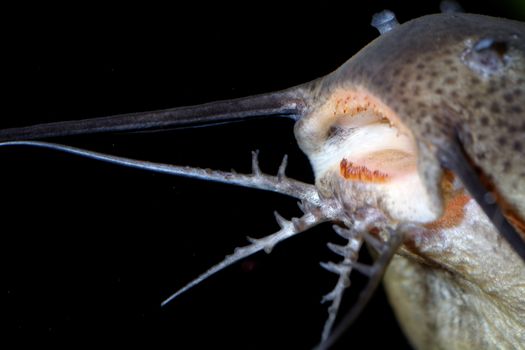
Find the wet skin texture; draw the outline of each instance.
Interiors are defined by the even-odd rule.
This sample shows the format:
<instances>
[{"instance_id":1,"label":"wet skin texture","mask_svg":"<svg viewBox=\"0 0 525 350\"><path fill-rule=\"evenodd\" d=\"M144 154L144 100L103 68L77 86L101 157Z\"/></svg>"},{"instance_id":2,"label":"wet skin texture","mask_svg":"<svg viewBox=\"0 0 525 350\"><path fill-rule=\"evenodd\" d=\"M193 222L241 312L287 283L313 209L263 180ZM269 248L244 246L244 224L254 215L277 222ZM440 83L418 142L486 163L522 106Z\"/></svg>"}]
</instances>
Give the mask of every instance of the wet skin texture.
<instances>
[{"instance_id":1,"label":"wet skin texture","mask_svg":"<svg viewBox=\"0 0 525 350\"><path fill-rule=\"evenodd\" d=\"M369 205L382 208L392 220L425 222L423 231L407 235L405 243L386 275L386 287L403 328L417 348L521 347L525 325L523 262L498 235L474 201L454 184L455 179L447 180L440 165L440 152L449 152L459 143L478 173L496 194L496 200L518 230L524 226L525 210L525 164L521 159L525 128L524 98L525 82L525 24L469 14L444 14L424 17L407 23L371 43L334 73L313 85L314 97L318 90L319 103L295 125L295 132L300 146L310 158L316 175L316 185L328 196L336 190L349 205ZM368 128L371 143L382 142L375 134L388 135L393 128L397 134L385 147L407 159L415 151L417 155L417 172L426 191L419 192L417 182L396 179L398 170L410 171L404 161L399 169L393 160L384 160L382 148L358 155L363 146L348 140L361 137L359 131ZM391 198L383 185L385 181L403 189L402 194ZM350 172L346 157L341 160L338 148L352 160ZM360 172L360 185L349 182ZM409 203L401 202L413 192L417 193ZM342 174L332 167L340 162ZM356 122L357 117L368 121L366 125ZM334 125L343 131L333 132ZM463 160L457 166L467 166ZM452 169L457 175L459 168ZM409 138L414 138L412 147Z\"/></svg>"},{"instance_id":2,"label":"wet skin texture","mask_svg":"<svg viewBox=\"0 0 525 350\"><path fill-rule=\"evenodd\" d=\"M61 174L44 175L41 170L38 171L39 176L41 176L42 183L39 185L32 175L19 175L9 179L12 181L19 181L21 177L26 179L25 189L27 198L29 195L33 195L35 192L42 194L39 197L43 199L37 200L31 206L39 207L37 204L39 203L45 207L49 204L49 200L44 200L44 198L56 196L57 188L65 183L69 183L70 188L76 188L76 191L80 191L73 196L87 198L84 204L78 204L79 208L85 208L85 210L94 210L92 205L88 205L88 203L97 203L97 207L99 208L99 215L108 215L108 217L114 217L115 211L121 212L122 221L127 222L130 215L138 219L145 215L152 214L154 218L161 221L166 219L165 224L168 227L164 229L162 228L162 224L155 224L153 228L151 222L156 220L146 220L141 225L138 225L148 232L151 232L152 235L154 232L163 232L164 234L155 234L155 239L150 236L149 238L144 238L141 234L134 234L130 239L130 236L123 233L119 235L121 239L116 239L113 241L114 238L109 238L112 235L100 233L93 236L93 231L100 232L100 226L94 224L85 228L86 235L89 235L90 240L81 240L78 245L90 247L94 250L103 249L100 246L113 247L112 249L108 249L107 251L108 260L106 260L106 264L112 264L115 254L123 251L123 249L116 249L124 240L130 249L125 250L130 253L122 253L121 257L130 262L136 261L136 256L140 254L137 252L145 246L141 242L144 239L151 240L151 250L157 250L157 242L165 239L165 235L171 235L171 231L174 224L172 220L165 218L173 217L173 211L185 213L182 215L187 218L189 222L198 222L201 223L202 212L193 213L194 211L187 208L188 203L175 210L172 195L162 195L163 192L167 188L172 189L173 179L161 179L160 181L156 176L156 181L159 181L156 185L147 185L145 188L132 195L129 192L130 187L136 189L137 188L137 176L140 179L146 178L147 180L151 179L150 175L126 175L134 178L124 182L121 179L123 178L118 175L122 173L119 170L111 169L111 173L116 175L110 175L112 178L115 177L115 181L109 180L113 184L108 184L107 175L102 176L98 172L102 170L89 170L94 164L84 166L81 164L82 162L73 161L76 167L67 166L68 171L74 171L76 174L75 179L71 179L71 176L61 175ZM165 142L173 142L169 141L172 138L167 136L163 137L156 136L153 137L147 135L121 136L118 139L117 143L127 144L125 152L129 152L128 155L141 157L144 151L144 143L153 141L154 144L157 143L157 149L153 151L154 154L160 154L155 152L161 150L164 155L159 155L158 157L166 161L171 161L172 157L178 157L173 160L174 163L185 164L193 164L207 167L221 167L219 163L219 158L222 158L226 154L240 153L238 161L224 162L222 167L228 169L231 167L241 170L245 169L249 162L246 160L249 157L249 150L253 148L263 148L263 168L272 169L272 167L278 165L280 154L268 155L265 166L264 160L265 148L260 146L262 145L266 135L262 135L260 140L255 136L257 133L255 131L260 131L262 126L271 124L273 126L269 128L274 134L278 128L273 123L265 124L264 122L257 124L257 126L247 130L243 127L233 127L234 132L231 133L236 135L241 135L241 130L245 130L247 136L235 136L239 138L236 140L235 145L223 145L218 153L220 156L210 156L207 148L203 146L200 155L198 149L200 147L199 142L195 145L197 157L193 157L178 154L173 156L173 153L178 153L171 150L165 150ZM220 316L220 313L230 311L237 298L246 298L250 302L253 303L253 297L249 296L262 289L266 291L269 285L276 282L274 281L275 274L279 274L289 262L291 252L284 254L279 258L279 252L276 251L271 259L263 256L257 258L256 261L262 260L264 264L274 263L273 260L276 259L275 263L277 267L273 271L268 282L258 283L255 289L245 293L243 297L243 293L238 294L236 297L231 296L230 298L233 300L229 303L230 306L221 307L216 305L219 301L211 302L211 305L208 305L208 308L218 308L223 311L216 311L217 316L210 316L214 322L210 322L209 320L200 320L201 317L208 318L209 312L203 311L202 316L195 316L196 313L193 307L203 307L206 310L207 308L202 305L206 303L206 301L201 301L209 297L208 290L202 292L196 291L197 295L193 295L184 300L186 304L189 298L190 305L193 305L193 307L188 306L188 310L192 310L187 312L184 323L187 331L192 324L194 328L191 329L198 329L202 324L201 322L215 324L216 329L207 331L217 336L219 340L224 339L225 342L231 339L232 333L227 334L227 330L221 330L221 328L216 326L222 323L220 321L224 319ZM256 207L246 209L242 203L251 202L251 195L243 199L239 197L232 203L234 209L227 213L235 212L235 221L241 220L241 216L246 224L241 224L241 227L237 235L238 238L236 242L225 242L222 250L218 252L216 250L218 244L222 244L225 228L217 231L222 233L213 232L205 239L215 243L211 244L211 249L197 253L200 256L205 255L206 252L216 257L213 260L220 259L225 252L229 252L233 246L242 244L243 238L245 234L252 234L251 230L250 232L246 232L249 227L252 227L254 222L261 222L259 215L253 215L252 211L257 211ZM169 264L160 264L166 267L165 275L167 281L170 283L175 283L172 280L172 275L174 276L185 275L187 277L183 279L188 281L210 263L206 261L201 263L201 266L193 271L188 271L188 259L192 259L193 254L188 254L183 248L182 251L178 251L177 245L173 244L173 248L166 249L166 254L175 255L175 261L169 261ZM199 192L201 195L195 196L195 191L202 190L203 185L200 183L195 186L197 188L189 189L194 184L191 181L179 180L185 185L179 187L173 191L180 191L179 193L190 193L192 198L196 197L195 204L197 207L202 208L202 198L213 198L227 193L230 196L232 192L245 192L234 189L232 190L229 188L214 193L213 186L206 186L204 185L205 191ZM143 286L145 284L151 284L156 282L150 281L151 277L146 277L151 274L150 271L155 270L157 264L152 264L151 259L144 259L140 264L135 263L133 264L134 268L129 270L129 272L120 272L121 276L135 276L138 275L145 278L140 282L133 284L133 282L117 289L121 291L128 291L134 287ZM324 245L316 240L312 246L318 246L318 252L312 252L313 249L305 249L306 251L298 253L300 255L294 259L302 262L301 269L290 269L283 272L284 274L283 280L287 280L292 275L298 276L298 270L306 268L302 264L304 264L305 260L310 261L312 270L317 271L317 263L319 260L327 260L327 258L318 256L323 254L328 255L325 253ZM303 305L290 306L295 302L290 300L296 298L296 293L291 293L289 298L281 301L275 301L269 304L278 304L283 306L276 311L281 315L284 313L298 314L299 311L304 312L304 310L309 308ZM66 302L65 306L56 308L49 307L49 313L42 312L42 324L53 326L53 318L50 315L52 314L56 315L56 324L63 324L62 320L65 319L66 314L69 313L64 311L62 312L56 310L69 309ZM257 89L262 92L276 88L289 86L325 73L338 65L331 62L326 64L326 72L313 72L311 76L305 78L298 78L294 81L283 83L282 86L273 86L271 82L267 86L258 86ZM291 153L297 156L295 159L299 159L300 155L298 153L293 153L293 145L291 144L293 142L290 138L288 141L284 141L282 144L278 144L280 148L275 143L269 146L266 146L266 153L269 154L273 152L277 153L276 150L286 149L286 153ZM170 106L176 104L176 105L188 104L231 96L229 91L222 96L209 96L200 95L201 100L191 97L190 99L179 103L173 103L170 99L169 104L166 102L166 105L157 105L156 107ZM116 292L117 296L107 303L108 308L101 308L100 311L102 313L106 313L110 305L122 303L122 310L127 310L138 317L135 318L140 319L141 312L136 311L130 311L129 304L122 302L122 294ZM66 277L71 278L71 274L67 274L63 276L58 275L49 279L44 272L50 273L52 269L41 268L40 274L33 272L35 275L29 275L35 277L36 275L44 276L42 281L52 285L53 283L48 282L65 283L60 281L66 280ZM112 198L116 201L118 200L118 205L113 203L100 203L100 196L94 195L92 192L104 189L100 193L106 193L109 191L117 191L113 192L115 194ZM140 211L134 205L125 205L125 202L134 202L137 197L155 203L148 209L141 209ZM242 339L244 337L253 339L258 337L255 335L252 338L247 335L247 332L254 332L257 328L265 334L264 325L268 326L264 321L263 325L251 327L246 326L247 329L241 328L243 330L236 335ZM301 285L300 291L309 289L305 287L320 288L319 285L323 284L315 279L313 284L306 286L299 283L301 281L313 279L312 274L306 274L304 278L298 277L298 282L293 284ZM290 169L290 175L296 177L304 179L309 165L303 164L302 168ZM94 139L87 138L80 142L87 142L87 143L107 142L101 146L102 150L109 150L111 148L111 143L116 141L110 137L106 138L106 141L94 141ZM44 254L34 242L30 246L36 251L31 254L32 258L38 257L39 254L42 254L42 259L35 259L36 261L46 261L47 254ZM85 291L75 290L72 293L66 293L59 298L56 297L56 302L63 306L63 300L67 295L69 295L67 298L75 299L74 294L85 293ZM308 298L310 304L313 308L317 308L320 292ZM257 229L261 234L271 231L276 227L272 226L272 223L268 224L271 227L259 226L263 224L258 224L259 227ZM64 241L62 238L70 237L70 233L67 228L64 228L63 236L56 240L56 244L62 245ZM41 154L38 151L30 151L31 164L41 157ZM198 131L203 133L202 139L213 140L212 135L215 131ZM128 96L120 98L123 100L129 99L129 95L134 96L131 99L136 99L142 94L138 92L128 91ZM80 176L79 171L73 169L78 166L83 172L88 172L88 175L85 177L85 180L79 180L76 176ZM270 214L273 209L276 209L275 205L275 197L271 197L272 203L266 207L266 212ZM223 206L223 201L220 201L220 205L209 204L211 207L205 207L208 208L207 212L213 211L216 212L218 208ZM123 223L116 225L113 230L106 228L108 232L125 232L126 230L120 226ZM301 338L309 338L303 334L306 325L303 325L302 331L298 333L294 340L289 342L294 344L296 343L300 333ZM315 341L319 327L315 327L315 330L312 331L312 335L307 344L312 344L312 339ZM81 285L92 285L96 283L89 283L89 281L96 281L95 277L87 281L84 279L77 281ZM77 214L77 208L70 208L66 211L72 218ZM184 234L188 234L189 231L193 232L197 228L190 226L181 230ZM86 221L82 219L83 216L80 216L77 220L71 219L72 226L76 225L78 222L84 223ZM203 229L203 231L215 231L215 226L220 220L213 220L214 226ZM267 330L268 333L277 332L289 333L289 330L275 330L273 327ZM22 168L25 168L29 174L32 172L34 175L34 168L28 165L22 165ZM30 264L26 269L22 269L23 272L29 273L30 271L34 271L34 264ZM238 146L244 142L252 141L253 143L255 138L255 145L248 145L246 148L241 148L245 146ZM181 134L177 134L177 138L181 139L181 148L185 145L183 140L185 132ZM239 317L240 319L258 312L251 310ZM130 145L133 142L136 142L138 136L139 139L144 142L135 147ZM91 260L91 255L86 252L85 258L79 260L83 262ZM217 145L224 143L224 137L219 137L215 139ZM166 333L173 335L172 330L174 327L171 325L166 327ZM119 333L127 335L130 328L123 327ZM173 271L174 266L184 266L184 271ZM68 202L73 199L66 194L66 198L71 198L59 200L59 203ZM227 286L222 287L222 292L219 293L231 293L229 288ZM84 303L90 303L88 296L92 295L91 293L81 294L85 295ZM108 110L99 112L100 114L109 114L119 110ZM372 321L376 321L385 317L381 314L372 318ZM43 327L41 333L47 335L54 333L47 332L47 327ZM219 219L226 215L224 212L222 215L213 214L213 218ZM257 91L241 91L239 95L249 94ZM100 266L99 273L102 275L107 266ZM284 138L287 133L289 135L291 133L291 128L282 132ZM210 87L206 89L212 90L219 82L211 83ZM137 327L138 329L143 329L138 321L131 328ZM91 311L87 307L84 315L91 316ZM45 219L48 216L42 214L39 216L45 222L50 219ZM33 229L31 238L35 239L37 229ZM232 224L226 225L228 231L233 230L232 226L236 226ZM200 89L202 87L201 83L193 87L194 90ZM48 163L42 162L41 164L44 165L47 169L52 167ZM50 182L56 184L47 190L44 187L48 186ZM324 318L324 310L321 308L319 312L321 314L321 320ZM153 311L157 304L156 300L150 306ZM25 205L25 208L29 208L24 201L20 200L19 205ZM284 297L280 294L282 291L275 292L279 295L275 296L278 299ZM203 329L201 328L200 331L192 334L197 338L197 334L202 334ZM166 294L173 290L173 286L168 286ZM34 300L28 307L35 307L37 303ZM25 318L28 323L31 323L32 318L26 316ZM288 322L283 323L290 324L298 321L290 319ZM369 327L363 327L370 330L374 328L374 322ZM116 312L114 317L117 319L119 318L121 313ZM256 76L252 78L254 81L262 78L261 76ZM325 273L322 272L319 273L319 278L325 277ZM156 298L156 291L150 292L154 299ZM137 296L130 296L129 300L137 300ZM287 212L286 209L278 208L285 215ZM239 276L233 278L238 286ZM242 325L232 326L234 328L245 327L243 322ZM351 345L359 340L351 340L356 338L350 338ZM104 329L106 322L100 322L102 329ZM174 145L170 143L171 148L177 149L177 144ZM50 241L47 239L43 239L42 236L38 235L42 240L49 243ZM375 341L365 337L364 342ZM69 111L67 110L67 104L64 110L61 111L65 114ZM67 256L75 262L77 257ZM186 142L190 141L194 137L188 136ZM323 236L321 231L317 231L318 234L317 237ZM56 248L56 253L63 252L63 250ZM40 308L44 308L44 311L47 310L47 306L43 306L40 304ZM156 193L160 195L164 199L159 200ZM72 101L71 110L76 110ZM151 109L151 106L144 106L143 109ZM136 225L129 225L130 228L136 229ZM259 311L262 312L266 308L261 306ZM288 70L288 74L293 68L291 64ZM112 99L111 93L108 93L108 99ZM221 282L220 280L216 280L216 283L221 284L225 282ZM87 111L83 116L89 115L91 112ZM86 271L94 266L86 266ZM147 302L143 309L148 310ZM310 241L318 238L305 238L306 240L310 239ZM192 85L188 83L190 91L192 89ZM135 106L130 107L130 110L135 110ZM315 236L317 234L314 232L309 237ZM286 72L280 72L280 75L285 75ZM82 184L81 189L78 188L79 183ZM10 214L14 217L16 217L14 212ZM49 113L55 115L54 110ZM177 222L176 224L181 225L184 223ZM199 249L201 239L198 240ZM27 242L17 242L24 243L27 248ZM52 247L46 249L54 251ZM351 53L345 55L345 58L348 57ZM18 197L20 193L17 191L16 196ZM14 161L17 166L19 161ZM86 319L86 317L82 316L79 318ZM271 216L267 215L271 222ZM267 296L269 292L262 294ZM355 336L361 332L355 332ZM109 330L110 327L108 322L107 326ZM261 67L264 67L263 63L260 64ZM148 73L143 73L145 77ZM129 255L129 260L125 259ZM192 94L194 93L184 92L185 93ZM53 164L58 167L59 164ZM60 259L57 258L57 264ZM128 281L130 281L130 277L127 278ZM132 288L126 288L131 285ZM56 295L56 292L50 294ZM194 301L200 299L200 302ZM76 302L71 302L71 304L75 304ZM107 333L112 333L111 331L107 331ZM278 124L280 128L282 124ZM188 133L188 135L192 135L192 133ZM108 169L104 167L101 167L103 169ZM317 254L313 258L312 255ZM34 157L31 156L31 154L34 154ZM73 160L68 160L69 163ZM104 293L94 294L99 295ZM60 330L60 327L55 328ZM263 68L257 70L267 69ZM29 124L29 123L22 123L22 124ZM23 220L24 217L19 218ZM276 328L283 328L276 326ZM305 67L301 67L303 70ZM153 149L155 146L151 146ZM47 176L47 182L45 180ZM293 205L293 203L287 203ZM193 215L193 219L190 219ZM166 231L170 231L168 234ZM225 292L227 288L228 292ZM125 293L124 295L130 295ZM82 102L85 103L87 100ZM365 44L367 40L364 41ZM264 75L263 73L258 73ZM186 200L184 202L189 202ZM157 231L155 229L160 229ZM194 318L199 317L199 319Z\"/></svg>"}]
</instances>

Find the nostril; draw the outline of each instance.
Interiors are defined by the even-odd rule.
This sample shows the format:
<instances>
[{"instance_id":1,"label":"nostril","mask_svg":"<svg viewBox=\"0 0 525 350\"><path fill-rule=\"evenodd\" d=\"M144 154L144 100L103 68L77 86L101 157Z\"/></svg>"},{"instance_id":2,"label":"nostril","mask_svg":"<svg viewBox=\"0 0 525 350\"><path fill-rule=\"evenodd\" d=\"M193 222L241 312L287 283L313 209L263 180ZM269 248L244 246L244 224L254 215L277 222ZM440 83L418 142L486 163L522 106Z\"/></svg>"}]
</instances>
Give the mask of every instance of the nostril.
<instances>
[{"instance_id":1,"label":"nostril","mask_svg":"<svg viewBox=\"0 0 525 350\"><path fill-rule=\"evenodd\" d=\"M382 35L385 33L390 31L399 25L395 15L392 11L388 10L384 10L380 12L375 14L374 14L372 18L371 25L377 29L380 33Z\"/></svg>"}]
</instances>

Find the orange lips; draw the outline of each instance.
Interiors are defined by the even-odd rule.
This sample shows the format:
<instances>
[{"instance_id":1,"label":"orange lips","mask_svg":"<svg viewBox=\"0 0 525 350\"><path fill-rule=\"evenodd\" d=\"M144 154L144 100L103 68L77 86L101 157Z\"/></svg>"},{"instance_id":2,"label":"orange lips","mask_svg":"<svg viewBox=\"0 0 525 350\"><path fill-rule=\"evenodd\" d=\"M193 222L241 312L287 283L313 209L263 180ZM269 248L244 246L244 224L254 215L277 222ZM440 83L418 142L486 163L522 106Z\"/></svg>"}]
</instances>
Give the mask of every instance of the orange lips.
<instances>
[{"instance_id":1,"label":"orange lips","mask_svg":"<svg viewBox=\"0 0 525 350\"><path fill-rule=\"evenodd\" d=\"M366 182L382 183L387 181L389 179L389 175L382 172L378 170L371 170L364 166L355 165L351 162L344 159L340 162L340 173L345 179Z\"/></svg>"}]
</instances>

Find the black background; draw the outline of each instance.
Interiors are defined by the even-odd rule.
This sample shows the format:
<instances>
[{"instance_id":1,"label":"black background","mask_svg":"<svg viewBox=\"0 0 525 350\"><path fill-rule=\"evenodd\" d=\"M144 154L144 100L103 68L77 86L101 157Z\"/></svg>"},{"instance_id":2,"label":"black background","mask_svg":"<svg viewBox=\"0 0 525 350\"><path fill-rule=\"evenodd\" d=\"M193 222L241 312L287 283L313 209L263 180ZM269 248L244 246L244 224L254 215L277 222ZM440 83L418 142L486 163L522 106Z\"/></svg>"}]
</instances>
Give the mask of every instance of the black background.
<instances>
[{"instance_id":1,"label":"black background","mask_svg":"<svg viewBox=\"0 0 525 350\"><path fill-rule=\"evenodd\" d=\"M15 148L0 150L2 284L4 332L20 346L31 340L73 346L84 344L160 347L179 349L208 348L210 343L217 348L267 349L271 348L308 349L317 343L327 311L319 301L335 284L335 277L319 267L318 262L337 259L326 249L326 242L339 240L326 224L278 245L270 255L258 254L219 273L160 310L159 302L246 242L245 236L261 237L278 230L272 213L275 209L287 218L300 214L293 199L259 191L136 171L39 149ZM4 13L14 21L4 31L3 85L6 92L0 127L9 127L58 120L75 119L188 105L276 90L299 84L329 73L378 35L369 24L372 14L386 7L395 11L400 22L438 11L438 1L422 1L410 6L401 1L369 1L359 7L346 0L345 4L302 5L291 9L269 4L249 4L229 8L199 4L192 8L139 6L83 8L25 7ZM262 120L239 124L156 133L103 135L61 138L60 142L133 158L243 172L250 170L250 151L259 149L262 170L275 172L284 153L289 154L289 176L312 183L312 174L307 160L294 143L291 120ZM409 348L380 289L357 323L351 328L336 348L390 347ZM467 11L516 18L516 14L498 2L488 5L463 1ZM365 280L355 275L346 310Z\"/></svg>"}]
</instances>

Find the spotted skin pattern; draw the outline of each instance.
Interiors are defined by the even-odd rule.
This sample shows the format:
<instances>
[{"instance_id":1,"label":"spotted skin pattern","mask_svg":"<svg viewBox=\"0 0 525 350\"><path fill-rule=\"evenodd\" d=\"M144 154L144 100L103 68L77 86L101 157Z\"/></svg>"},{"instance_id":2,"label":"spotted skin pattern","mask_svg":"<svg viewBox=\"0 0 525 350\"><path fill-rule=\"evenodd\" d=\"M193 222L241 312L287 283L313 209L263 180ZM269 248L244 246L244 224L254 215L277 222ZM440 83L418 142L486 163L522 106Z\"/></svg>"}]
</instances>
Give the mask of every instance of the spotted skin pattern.
<instances>
[{"instance_id":1,"label":"spotted skin pattern","mask_svg":"<svg viewBox=\"0 0 525 350\"><path fill-rule=\"evenodd\" d=\"M522 158L525 147L525 23L471 14L448 13L426 16L407 22L372 42L332 74L310 85L309 90L316 102L310 113L296 124L295 130L299 145L311 159L322 149L319 145L341 133L332 127L333 120L319 123L322 107L333 103L333 95L342 92L365 101L375 100L372 109L381 111L376 115L388 115L389 123L414 141L417 146L417 169L429 196L428 207L438 214L435 221L426 224L427 230L408 236L386 273L385 284L391 302L403 329L414 346L421 349L522 348L525 342L525 268L522 261L498 235L475 201L461 190L447 200L443 182L448 175L440 163L439 152L453 152L458 139L466 158L486 187L495 193L495 199L508 219L525 239L523 228L525 216L525 163ZM327 193L339 181L318 171L317 186ZM367 201L371 194L356 196L368 188L353 186L348 190L350 201Z\"/></svg>"},{"instance_id":2,"label":"spotted skin pattern","mask_svg":"<svg viewBox=\"0 0 525 350\"><path fill-rule=\"evenodd\" d=\"M478 15L458 14L442 14L427 16L411 21L363 50L341 69L340 76L351 75L353 84L363 85L395 111L420 142L420 147L446 147L454 130L459 129L467 155L495 185L497 189L513 208L519 212L521 218L525 218L525 163L520 158L525 145L525 53L525 24ZM476 43L487 38L504 45L503 51L492 52L498 48L487 48L489 55L493 54L498 62L484 74L470 67L468 61ZM422 172L430 168L423 162L419 165ZM435 181L437 176L428 175L427 182ZM495 129L505 131L500 134Z\"/></svg>"},{"instance_id":3,"label":"spotted skin pattern","mask_svg":"<svg viewBox=\"0 0 525 350\"><path fill-rule=\"evenodd\" d=\"M525 162L521 159L525 145L525 23L472 14L445 13L417 18L384 33L331 74L312 82L275 93L178 109L141 114L44 125L1 131L0 141L105 131L132 130L149 125L154 117L158 126L178 124L207 121L221 122L233 113L240 119L250 115L286 115L296 120L294 132L299 145L309 158L315 173L315 186L308 185L320 203L335 202L343 208L350 227L356 220L356 212L370 209L379 210L384 223L403 239L401 248L391 248L397 254L391 262L384 278L387 293L401 325L414 347L421 349L522 348L525 343L525 269L523 261L501 237L492 220L483 213L481 201L468 191L468 184L455 168L447 169L442 154L456 156L457 165L472 168L485 187L494 193L493 198L507 218L525 239ZM402 224L416 222L415 228L401 232ZM364 227L361 231L380 232L376 227ZM240 175L232 173L224 176L231 180ZM460 159L458 151L466 155ZM335 218L326 214L326 220Z\"/></svg>"}]
</instances>

